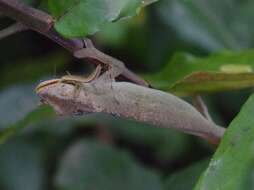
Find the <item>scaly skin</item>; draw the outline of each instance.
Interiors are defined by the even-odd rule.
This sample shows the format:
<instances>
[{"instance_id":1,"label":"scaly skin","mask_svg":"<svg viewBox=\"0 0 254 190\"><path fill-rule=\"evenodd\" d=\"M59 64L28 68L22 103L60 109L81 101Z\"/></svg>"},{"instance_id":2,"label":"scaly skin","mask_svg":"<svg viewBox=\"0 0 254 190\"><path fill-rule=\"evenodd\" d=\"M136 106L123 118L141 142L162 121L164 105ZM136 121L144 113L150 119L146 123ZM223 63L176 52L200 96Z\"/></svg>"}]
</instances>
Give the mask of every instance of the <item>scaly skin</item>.
<instances>
[{"instance_id":1,"label":"scaly skin","mask_svg":"<svg viewBox=\"0 0 254 190\"><path fill-rule=\"evenodd\" d=\"M176 96L157 90L144 87L126 82L114 82L95 80L93 82L85 83L69 84L60 80L56 82L49 82L49 85L45 85L45 81L42 87L37 87L37 92L43 102L52 106L60 115L82 115L88 113L95 113L102 112L122 117L128 118L162 127L174 128L186 133L202 137L215 144L219 143L220 140L224 133L225 129L214 124L206 119L192 106Z\"/></svg>"}]
</instances>

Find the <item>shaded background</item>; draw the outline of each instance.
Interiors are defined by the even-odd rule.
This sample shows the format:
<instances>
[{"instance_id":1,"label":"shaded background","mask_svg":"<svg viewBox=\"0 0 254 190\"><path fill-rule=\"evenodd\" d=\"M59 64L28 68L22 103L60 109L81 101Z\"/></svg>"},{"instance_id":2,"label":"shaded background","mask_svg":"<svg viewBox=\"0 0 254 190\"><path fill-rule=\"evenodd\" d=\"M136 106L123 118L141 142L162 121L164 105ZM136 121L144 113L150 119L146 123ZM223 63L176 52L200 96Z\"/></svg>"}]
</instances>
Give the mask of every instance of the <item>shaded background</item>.
<instances>
[{"instance_id":1,"label":"shaded background","mask_svg":"<svg viewBox=\"0 0 254 190\"><path fill-rule=\"evenodd\" d=\"M207 161L213 153L215 148L200 139L168 129L162 129L127 120L115 118L102 114L85 116L78 118L61 118L52 116L47 119L40 119L36 112L29 115L37 106L39 101L34 92L34 88L40 81L64 75L67 71L73 74L89 73L93 69L92 65L75 59L65 50L50 40L32 31L27 31L1 40L0 45L0 72L1 76L0 85L0 129L2 130L14 125L26 127L0 147L0 189L11 190L72 189L151 189L185 189L184 184L193 185L200 173L207 165ZM99 32L92 38L98 48L107 53L124 61L126 66L137 73L153 73L159 71L169 62L171 57L177 52L188 52L194 55L204 57L211 53L226 49L240 50L253 47L253 41L254 27L251 23L254 15L252 8L254 4L254 0L227 0L221 1L197 0L193 1L161 0L142 11L138 16L133 19L116 23ZM252 90L246 90L206 95L205 99L216 123L225 126L233 119ZM0 25L3 29L14 21L4 18L0 18ZM48 113L48 108L42 108L41 112ZM36 118L32 122L28 122L31 117ZM187 171L181 171L188 166Z\"/></svg>"}]
</instances>

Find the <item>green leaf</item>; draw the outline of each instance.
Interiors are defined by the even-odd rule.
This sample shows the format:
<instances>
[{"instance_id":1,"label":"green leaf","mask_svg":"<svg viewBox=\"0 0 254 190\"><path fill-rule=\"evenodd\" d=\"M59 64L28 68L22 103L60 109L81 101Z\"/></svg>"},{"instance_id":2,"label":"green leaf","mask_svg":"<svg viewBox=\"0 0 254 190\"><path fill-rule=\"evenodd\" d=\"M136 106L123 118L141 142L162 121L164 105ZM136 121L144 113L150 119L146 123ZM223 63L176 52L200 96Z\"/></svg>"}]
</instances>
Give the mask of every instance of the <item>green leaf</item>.
<instances>
[{"instance_id":1,"label":"green leaf","mask_svg":"<svg viewBox=\"0 0 254 190\"><path fill-rule=\"evenodd\" d=\"M196 182L202 173L206 168L208 166L209 160L207 159L200 161L182 170L175 173L167 178L165 184L165 189L168 190L186 190L193 189L194 186Z\"/></svg>"},{"instance_id":2,"label":"green leaf","mask_svg":"<svg viewBox=\"0 0 254 190\"><path fill-rule=\"evenodd\" d=\"M192 56L188 54L179 53L174 56L167 65L161 72L150 75L144 76L154 87L179 95L189 95L207 93L217 92L221 91L241 89L254 86L254 50L245 50L247 51L237 52L225 51L215 54L209 56L205 58L200 58Z\"/></svg>"},{"instance_id":3,"label":"green leaf","mask_svg":"<svg viewBox=\"0 0 254 190\"><path fill-rule=\"evenodd\" d=\"M253 118L254 110L254 95L252 95L244 105L242 109L235 119L231 123L224 136L221 143L211 161L209 166L203 174L198 183L195 190L214 190L218 189L223 190L236 190L243 189L245 190L250 189L246 185L248 180L251 176L253 171L254 155L253 151L254 143L254 116Z\"/></svg>"},{"instance_id":4,"label":"green leaf","mask_svg":"<svg viewBox=\"0 0 254 190\"><path fill-rule=\"evenodd\" d=\"M127 17L131 17L135 15L139 12L140 8L150 3L154 2L154 0L142 1L144 0L60 0L52 0L48 2L49 10L53 15L56 19L55 25L55 29L61 34L65 37L69 38L78 37L84 37L88 35L93 34L103 28L107 24Z\"/></svg>"},{"instance_id":5,"label":"green leaf","mask_svg":"<svg viewBox=\"0 0 254 190\"><path fill-rule=\"evenodd\" d=\"M127 39L127 35L129 30L131 26L130 22L126 21L127 20L123 20L121 21L115 22L108 25L104 26L103 30L101 30L97 33L96 34L96 39L102 43L105 44L107 44L107 46L119 47L124 46L124 43Z\"/></svg>"},{"instance_id":6,"label":"green leaf","mask_svg":"<svg viewBox=\"0 0 254 190\"><path fill-rule=\"evenodd\" d=\"M85 140L81 140L69 148L69 149L65 154L60 164L60 165L55 182L57 189L73 189L77 190L90 189L118 190L118 189L127 190L133 189L134 190L162 190L161 182L158 176L150 170L140 167L133 158L132 158L125 152L120 151L105 145Z\"/></svg>"}]
</instances>

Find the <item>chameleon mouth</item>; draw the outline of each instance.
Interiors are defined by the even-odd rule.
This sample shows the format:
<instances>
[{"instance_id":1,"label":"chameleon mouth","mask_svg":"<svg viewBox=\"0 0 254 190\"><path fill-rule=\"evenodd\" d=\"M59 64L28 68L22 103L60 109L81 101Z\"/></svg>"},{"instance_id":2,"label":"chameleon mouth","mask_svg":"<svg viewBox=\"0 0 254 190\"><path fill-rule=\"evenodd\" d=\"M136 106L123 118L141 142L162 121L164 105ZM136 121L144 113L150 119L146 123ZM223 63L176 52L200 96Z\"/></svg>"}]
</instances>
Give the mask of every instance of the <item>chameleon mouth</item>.
<instances>
[{"instance_id":1,"label":"chameleon mouth","mask_svg":"<svg viewBox=\"0 0 254 190\"><path fill-rule=\"evenodd\" d=\"M61 79L53 79L49 80L42 82L35 88L35 92L38 93L43 89L46 87L51 86L49 85L55 84L61 81L59 80Z\"/></svg>"}]
</instances>

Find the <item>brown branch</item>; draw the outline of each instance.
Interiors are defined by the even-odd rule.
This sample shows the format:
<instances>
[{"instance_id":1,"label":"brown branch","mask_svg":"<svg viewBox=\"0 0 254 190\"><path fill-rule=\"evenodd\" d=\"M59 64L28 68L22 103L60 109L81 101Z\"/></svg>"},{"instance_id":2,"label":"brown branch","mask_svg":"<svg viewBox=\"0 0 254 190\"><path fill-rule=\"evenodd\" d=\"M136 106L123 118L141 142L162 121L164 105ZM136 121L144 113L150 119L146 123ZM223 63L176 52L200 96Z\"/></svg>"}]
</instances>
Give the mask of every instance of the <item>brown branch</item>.
<instances>
[{"instance_id":1,"label":"brown branch","mask_svg":"<svg viewBox=\"0 0 254 190\"><path fill-rule=\"evenodd\" d=\"M1 14L9 17L23 24L30 29L38 32L45 36L46 36L62 46L66 49L73 53L78 50L84 48L84 43L82 39L66 39L61 36L55 31L53 27L54 23L54 19L48 14L42 11L35 9L20 2L16 0L0 0L0 10ZM126 68L125 67L121 75L123 78L140 85L147 86L149 85L141 78ZM102 62L98 62L101 64L105 64Z\"/></svg>"},{"instance_id":2,"label":"brown branch","mask_svg":"<svg viewBox=\"0 0 254 190\"><path fill-rule=\"evenodd\" d=\"M0 3L0 12L5 15L24 24L30 28L33 29L43 32L44 30L44 32L48 30L52 27L53 23L53 18L49 15L41 11L28 6L16 0L1 0Z\"/></svg>"},{"instance_id":3,"label":"brown branch","mask_svg":"<svg viewBox=\"0 0 254 190\"><path fill-rule=\"evenodd\" d=\"M83 40L79 39L68 39L64 38L57 33L54 29L53 27L48 30L49 31L43 32L37 31L40 33L46 36L60 45L69 51L73 53L76 51L81 49L84 48L84 44Z\"/></svg>"}]
</instances>

